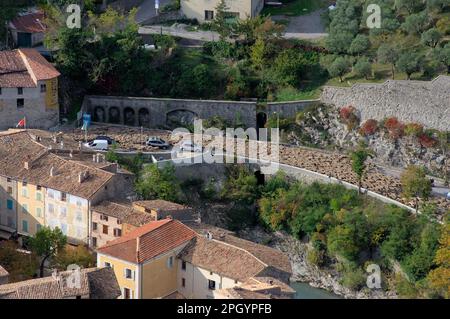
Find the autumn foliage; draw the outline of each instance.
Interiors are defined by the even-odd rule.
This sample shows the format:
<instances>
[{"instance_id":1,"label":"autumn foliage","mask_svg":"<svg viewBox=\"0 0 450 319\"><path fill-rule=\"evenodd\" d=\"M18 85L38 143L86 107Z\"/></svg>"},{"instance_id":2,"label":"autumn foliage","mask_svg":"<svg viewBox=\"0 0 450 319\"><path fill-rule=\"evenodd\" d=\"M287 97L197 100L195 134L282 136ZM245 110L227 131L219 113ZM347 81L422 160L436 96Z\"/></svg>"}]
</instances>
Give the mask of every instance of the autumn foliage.
<instances>
[{"instance_id":1,"label":"autumn foliage","mask_svg":"<svg viewBox=\"0 0 450 319\"><path fill-rule=\"evenodd\" d=\"M359 120L358 116L356 114L356 109L352 106L348 106L340 109L340 117L342 121L346 124L349 130L353 129L358 124Z\"/></svg>"},{"instance_id":2,"label":"autumn foliage","mask_svg":"<svg viewBox=\"0 0 450 319\"><path fill-rule=\"evenodd\" d=\"M404 130L405 134L409 136L420 136L423 132L423 127L421 124L417 123L409 123L405 125Z\"/></svg>"},{"instance_id":3,"label":"autumn foliage","mask_svg":"<svg viewBox=\"0 0 450 319\"><path fill-rule=\"evenodd\" d=\"M429 148L436 146L437 142L435 139L426 134L422 134L418 136L418 138L419 142L422 147Z\"/></svg>"},{"instance_id":4,"label":"autumn foliage","mask_svg":"<svg viewBox=\"0 0 450 319\"><path fill-rule=\"evenodd\" d=\"M388 130L389 134L389 135L392 139L396 139L401 138L404 134L404 126L396 117L392 117L387 119L384 123L384 127Z\"/></svg>"},{"instance_id":5,"label":"autumn foliage","mask_svg":"<svg viewBox=\"0 0 450 319\"><path fill-rule=\"evenodd\" d=\"M369 136L374 134L377 132L378 128L378 123L376 120L370 119L363 123L363 124L360 129L360 134L365 136Z\"/></svg>"}]
</instances>

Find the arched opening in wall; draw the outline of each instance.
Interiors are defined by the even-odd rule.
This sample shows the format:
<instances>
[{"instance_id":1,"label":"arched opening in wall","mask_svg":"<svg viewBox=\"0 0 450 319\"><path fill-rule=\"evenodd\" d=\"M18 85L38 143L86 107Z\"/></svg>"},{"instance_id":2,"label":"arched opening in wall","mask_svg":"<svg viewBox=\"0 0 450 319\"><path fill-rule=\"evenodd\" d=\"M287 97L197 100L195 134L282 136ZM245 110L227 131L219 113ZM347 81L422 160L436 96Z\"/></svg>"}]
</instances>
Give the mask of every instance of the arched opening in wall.
<instances>
[{"instance_id":1,"label":"arched opening in wall","mask_svg":"<svg viewBox=\"0 0 450 319\"><path fill-rule=\"evenodd\" d=\"M93 119L94 122L105 122L105 112L103 107L102 106L98 106L94 108Z\"/></svg>"},{"instance_id":2,"label":"arched opening in wall","mask_svg":"<svg viewBox=\"0 0 450 319\"><path fill-rule=\"evenodd\" d=\"M141 108L138 113L138 120L139 126L145 127L149 127L150 125L150 118L148 109L144 108Z\"/></svg>"},{"instance_id":3,"label":"arched opening in wall","mask_svg":"<svg viewBox=\"0 0 450 319\"><path fill-rule=\"evenodd\" d=\"M125 125L134 126L135 124L135 112L132 108L128 107L127 106L124 110L124 123Z\"/></svg>"},{"instance_id":4,"label":"arched opening in wall","mask_svg":"<svg viewBox=\"0 0 450 319\"><path fill-rule=\"evenodd\" d=\"M175 110L167 113L166 118L166 124L167 126L172 128L177 127L183 127L187 128L191 127L194 123L194 120L199 117L198 116L197 114L191 111L187 110L181 110Z\"/></svg>"},{"instance_id":5,"label":"arched opening in wall","mask_svg":"<svg viewBox=\"0 0 450 319\"><path fill-rule=\"evenodd\" d=\"M109 110L109 122L115 124L119 124L120 122L120 113L119 108L115 107L111 107Z\"/></svg>"},{"instance_id":6,"label":"arched opening in wall","mask_svg":"<svg viewBox=\"0 0 450 319\"><path fill-rule=\"evenodd\" d=\"M256 120L257 128L256 126L257 132L258 140L259 138L259 129L261 128L265 128L267 121L267 114L263 112L259 112L258 114L257 112Z\"/></svg>"},{"instance_id":7,"label":"arched opening in wall","mask_svg":"<svg viewBox=\"0 0 450 319\"><path fill-rule=\"evenodd\" d=\"M260 172L262 171L258 170L254 172L254 174L257 180L257 185L264 185L265 183L265 175Z\"/></svg>"}]
</instances>

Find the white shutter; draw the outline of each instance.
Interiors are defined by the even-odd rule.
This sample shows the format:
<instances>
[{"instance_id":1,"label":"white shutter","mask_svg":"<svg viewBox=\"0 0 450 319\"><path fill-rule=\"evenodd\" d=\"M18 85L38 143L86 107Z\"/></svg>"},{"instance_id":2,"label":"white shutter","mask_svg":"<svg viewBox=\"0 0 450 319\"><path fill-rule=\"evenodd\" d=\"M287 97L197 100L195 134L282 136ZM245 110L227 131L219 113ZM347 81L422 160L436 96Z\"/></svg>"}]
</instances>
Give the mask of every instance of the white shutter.
<instances>
[{"instance_id":1,"label":"white shutter","mask_svg":"<svg viewBox=\"0 0 450 319\"><path fill-rule=\"evenodd\" d=\"M135 280L135 272L133 269L132 274L132 279Z\"/></svg>"}]
</instances>

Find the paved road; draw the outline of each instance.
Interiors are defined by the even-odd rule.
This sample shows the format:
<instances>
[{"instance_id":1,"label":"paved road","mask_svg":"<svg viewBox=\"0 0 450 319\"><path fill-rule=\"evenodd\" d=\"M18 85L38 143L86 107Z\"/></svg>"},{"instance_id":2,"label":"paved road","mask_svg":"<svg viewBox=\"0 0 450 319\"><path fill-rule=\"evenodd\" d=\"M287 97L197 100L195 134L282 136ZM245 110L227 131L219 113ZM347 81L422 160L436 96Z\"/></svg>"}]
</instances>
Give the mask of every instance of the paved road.
<instances>
[{"instance_id":1,"label":"paved road","mask_svg":"<svg viewBox=\"0 0 450 319\"><path fill-rule=\"evenodd\" d=\"M280 20L289 20L289 24L287 25L285 34L284 35L285 38L310 39L315 39L324 37L328 35L325 30L325 28L321 20L321 15L324 10L318 10L307 15L303 15L299 16L289 17L281 15L274 16L271 18L275 21Z\"/></svg>"},{"instance_id":2,"label":"paved road","mask_svg":"<svg viewBox=\"0 0 450 319\"><path fill-rule=\"evenodd\" d=\"M317 39L326 36L325 30L320 17L322 10L319 10L307 15L293 17L277 16L271 17L275 20L288 19L290 20L283 38L308 39ZM139 34L157 34L161 33L188 39L204 41L214 41L219 39L219 36L217 32L200 30L196 31L188 31L184 28L187 26L180 24L176 24L171 27L155 25L143 26L139 28ZM152 4L154 0L147 0L141 7L140 12L148 12L143 8L149 6L148 2ZM150 10L153 15L147 14L147 19L154 15L154 10ZM146 21L141 16L135 20ZM169 0L160 0L163 1L171 1Z\"/></svg>"},{"instance_id":3,"label":"paved road","mask_svg":"<svg viewBox=\"0 0 450 319\"><path fill-rule=\"evenodd\" d=\"M156 16L155 4L155 0L144 0L143 2L138 8L135 19L137 23L142 23L155 16ZM170 3L172 1L170 0L160 0L159 3L160 8Z\"/></svg>"},{"instance_id":4,"label":"paved road","mask_svg":"<svg viewBox=\"0 0 450 319\"><path fill-rule=\"evenodd\" d=\"M434 179L434 186L432 189L432 194L436 196L445 197L446 197L447 193L450 192L450 188L445 186L444 185L444 181L440 179L438 179L434 177L430 177L430 179ZM377 165L378 168L383 174L392 176L398 178L400 178L401 174L403 170L402 169Z\"/></svg>"}]
</instances>

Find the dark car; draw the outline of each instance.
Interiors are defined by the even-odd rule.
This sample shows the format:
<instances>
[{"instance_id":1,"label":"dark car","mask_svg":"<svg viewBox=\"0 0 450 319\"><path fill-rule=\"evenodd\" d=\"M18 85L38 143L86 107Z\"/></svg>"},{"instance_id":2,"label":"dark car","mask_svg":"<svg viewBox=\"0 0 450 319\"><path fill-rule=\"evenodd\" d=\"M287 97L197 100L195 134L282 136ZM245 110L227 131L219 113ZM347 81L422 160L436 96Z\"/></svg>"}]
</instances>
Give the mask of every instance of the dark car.
<instances>
[{"instance_id":1,"label":"dark car","mask_svg":"<svg viewBox=\"0 0 450 319\"><path fill-rule=\"evenodd\" d=\"M98 136L93 140L105 140L109 143L107 144L110 145L116 142L115 141L115 140L108 136Z\"/></svg>"},{"instance_id":2,"label":"dark car","mask_svg":"<svg viewBox=\"0 0 450 319\"><path fill-rule=\"evenodd\" d=\"M161 149L168 149L170 146L170 144L158 137L149 137L147 141L146 140L146 145L154 147L157 147Z\"/></svg>"}]
</instances>

